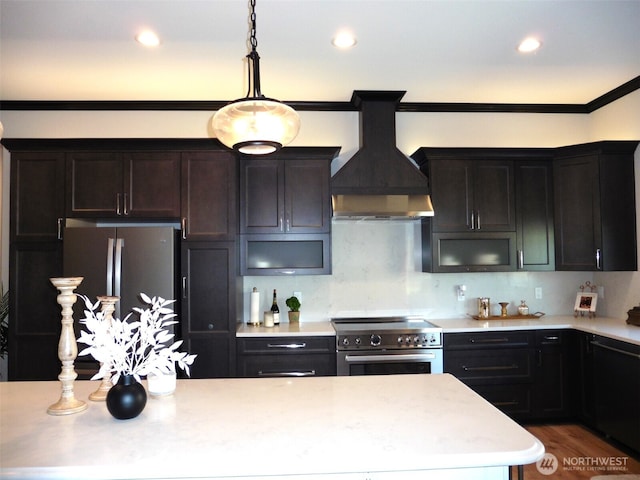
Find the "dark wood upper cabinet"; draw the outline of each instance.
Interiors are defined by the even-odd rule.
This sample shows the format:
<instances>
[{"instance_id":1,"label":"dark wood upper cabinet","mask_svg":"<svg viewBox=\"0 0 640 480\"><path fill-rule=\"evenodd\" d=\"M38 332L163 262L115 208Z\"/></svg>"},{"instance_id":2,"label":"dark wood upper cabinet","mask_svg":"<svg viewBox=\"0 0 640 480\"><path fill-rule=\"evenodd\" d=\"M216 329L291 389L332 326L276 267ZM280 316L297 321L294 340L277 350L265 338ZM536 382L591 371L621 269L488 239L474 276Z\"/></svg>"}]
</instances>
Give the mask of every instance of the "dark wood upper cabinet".
<instances>
[{"instance_id":1,"label":"dark wood upper cabinet","mask_svg":"<svg viewBox=\"0 0 640 480\"><path fill-rule=\"evenodd\" d=\"M512 159L488 149L446 149L422 148L412 156L429 179L435 214L433 221L433 232L475 232L516 231L515 219L514 172Z\"/></svg>"},{"instance_id":2,"label":"dark wood upper cabinet","mask_svg":"<svg viewBox=\"0 0 640 480\"><path fill-rule=\"evenodd\" d=\"M67 154L67 203L66 212L69 217L104 218L180 218L180 152L129 152L107 151L72 151Z\"/></svg>"},{"instance_id":3,"label":"dark wood upper cabinet","mask_svg":"<svg viewBox=\"0 0 640 480\"><path fill-rule=\"evenodd\" d=\"M541 153L545 160L523 160L514 162L516 185L516 232L517 266L518 270L538 271L552 271L555 267L554 226L553 207L553 166L551 153Z\"/></svg>"},{"instance_id":4,"label":"dark wood upper cabinet","mask_svg":"<svg viewBox=\"0 0 640 480\"><path fill-rule=\"evenodd\" d=\"M235 238L237 230L237 176L238 162L234 153L222 151L193 151L182 153L182 237L186 240L206 241L213 240L231 240Z\"/></svg>"},{"instance_id":5,"label":"dark wood upper cabinet","mask_svg":"<svg viewBox=\"0 0 640 480\"><path fill-rule=\"evenodd\" d=\"M330 163L339 150L333 147L317 148L294 147L285 149L267 157L242 157L240 175L240 210L240 234L285 234L308 233L329 233L331 228L330 179Z\"/></svg>"},{"instance_id":6,"label":"dark wood upper cabinet","mask_svg":"<svg viewBox=\"0 0 640 480\"><path fill-rule=\"evenodd\" d=\"M554 161L554 189L556 270L585 271L637 271L637 258L634 157L638 141L605 141L559 148Z\"/></svg>"},{"instance_id":7,"label":"dark wood upper cabinet","mask_svg":"<svg viewBox=\"0 0 640 480\"><path fill-rule=\"evenodd\" d=\"M64 154L59 152L39 152L19 151L12 154L11 160L10 217L10 223L11 241L49 241L59 239L64 215Z\"/></svg>"}]
</instances>

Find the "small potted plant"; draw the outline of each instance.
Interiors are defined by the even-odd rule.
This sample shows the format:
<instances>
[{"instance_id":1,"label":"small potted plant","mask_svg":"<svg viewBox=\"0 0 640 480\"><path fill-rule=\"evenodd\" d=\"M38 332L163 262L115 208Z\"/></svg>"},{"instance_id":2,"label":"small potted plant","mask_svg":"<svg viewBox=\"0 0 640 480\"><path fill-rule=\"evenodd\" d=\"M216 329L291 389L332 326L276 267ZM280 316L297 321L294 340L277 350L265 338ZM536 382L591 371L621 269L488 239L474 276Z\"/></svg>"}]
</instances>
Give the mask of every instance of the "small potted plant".
<instances>
[{"instance_id":1,"label":"small potted plant","mask_svg":"<svg viewBox=\"0 0 640 480\"><path fill-rule=\"evenodd\" d=\"M297 297L293 296L285 300L286 304L289 309L288 316L290 323L299 323L300 313L299 309L301 305Z\"/></svg>"}]
</instances>

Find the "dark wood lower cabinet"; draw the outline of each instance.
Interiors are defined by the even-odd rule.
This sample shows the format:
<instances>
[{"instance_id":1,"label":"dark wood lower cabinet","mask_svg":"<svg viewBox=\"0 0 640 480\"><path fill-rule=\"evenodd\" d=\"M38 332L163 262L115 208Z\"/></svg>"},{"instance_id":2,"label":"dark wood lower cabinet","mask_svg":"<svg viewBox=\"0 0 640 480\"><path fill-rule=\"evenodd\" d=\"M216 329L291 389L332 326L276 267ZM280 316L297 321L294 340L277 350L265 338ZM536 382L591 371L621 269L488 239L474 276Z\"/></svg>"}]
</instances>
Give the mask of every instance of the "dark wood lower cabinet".
<instances>
[{"instance_id":1,"label":"dark wood lower cabinet","mask_svg":"<svg viewBox=\"0 0 640 480\"><path fill-rule=\"evenodd\" d=\"M569 351L568 346L568 332L563 330L540 330L536 331L498 331L474 333L448 333L444 335L444 371L454 375L502 411L519 420L542 420L567 417L571 415L570 378L567 367Z\"/></svg>"},{"instance_id":2,"label":"dark wood lower cabinet","mask_svg":"<svg viewBox=\"0 0 640 480\"><path fill-rule=\"evenodd\" d=\"M592 343L594 359L594 375L596 406L596 428L606 435L640 452L640 345L634 345L602 337L596 336Z\"/></svg>"},{"instance_id":3,"label":"dark wood lower cabinet","mask_svg":"<svg viewBox=\"0 0 640 480\"><path fill-rule=\"evenodd\" d=\"M238 363L238 376L245 377L282 377L327 376L336 375L335 336L306 337L288 336L281 336L277 337L256 337L246 338L242 337L237 339Z\"/></svg>"},{"instance_id":4,"label":"dark wood lower cabinet","mask_svg":"<svg viewBox=\"0 0 640 480\"><path fill-rule=\"evenodd\" d=\"M186 350L190 353L198 355L191 369L191 378L231 377L235 376L235 337L238 296L242 290L238 284L236 253L236 246L234 242L187 242L182 242L181 253L182 287L181 310L181 328Z\"/></svg>"},{"instance_id":5,"label":"dark wood lower cabinet","mask_svg":"<svg viewBox=\"0 0 640 480\"><path fill-rule=\"evenodd\" d=\"M10 270L15 273L10 276L10 302L8 376L10 380L56 380L61 371L61 363L58 357L57 350L61 329L61 308L56 299L58 292L48 278L60 276L62 271L62 242L45 242L15 243L11 245L10 260ZM11 320L19 317L19 322Z\"/></svg>"}]
</instances>

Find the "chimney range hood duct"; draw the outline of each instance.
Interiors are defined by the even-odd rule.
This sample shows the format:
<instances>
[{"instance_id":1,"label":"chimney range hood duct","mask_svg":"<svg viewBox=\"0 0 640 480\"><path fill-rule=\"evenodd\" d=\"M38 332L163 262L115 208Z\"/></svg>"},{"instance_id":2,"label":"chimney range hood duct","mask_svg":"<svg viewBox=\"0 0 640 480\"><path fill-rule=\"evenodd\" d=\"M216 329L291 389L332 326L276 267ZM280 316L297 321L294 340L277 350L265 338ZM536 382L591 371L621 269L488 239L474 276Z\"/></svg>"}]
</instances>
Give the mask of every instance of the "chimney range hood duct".
<instances>
[{"instance_id":1,"label":"chimney range hood duct","mask_svg":"<svg viewBox=\"0 0 640 480\"><path fill-rule=\"evenodd\" d=\"M421 173L415 164L396 147L395 132L395 115L397 106L405 91L354 91L351 102L360 110L360 150L331 178L331 186L333 214L334 219L411 219L428 216L433 216L434 212L429 195L429 185L427 177Z\"/></svg>"}]
</instances>

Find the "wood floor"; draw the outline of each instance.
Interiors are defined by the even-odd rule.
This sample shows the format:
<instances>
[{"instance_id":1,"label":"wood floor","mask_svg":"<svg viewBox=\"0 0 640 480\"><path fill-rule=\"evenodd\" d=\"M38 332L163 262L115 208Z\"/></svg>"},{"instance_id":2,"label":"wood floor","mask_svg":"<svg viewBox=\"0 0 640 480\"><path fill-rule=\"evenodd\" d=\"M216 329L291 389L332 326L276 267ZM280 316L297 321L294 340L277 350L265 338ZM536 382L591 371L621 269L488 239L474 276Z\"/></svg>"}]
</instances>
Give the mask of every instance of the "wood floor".
<instances>
[{"instance_id":1,"label":"wood floor","mask_svg":"<svg viewBox=\"0 0 640 480\"><path fill-rule=\"evenodd\" d=\"M636 476L640 480L640 458L617 448L581 425L570 424L546 425L525 426L526 429L534 435L544 444L546 452L554 455L557 459L557 469L552 474L548 469L544 475L535 464L524 466L524 479L529 480L577 480L590 479L597 476L612 475L628 475L620 479L630 480ZM609 467L601 465L609 462Z\"/></svg>"}]
</instances>

